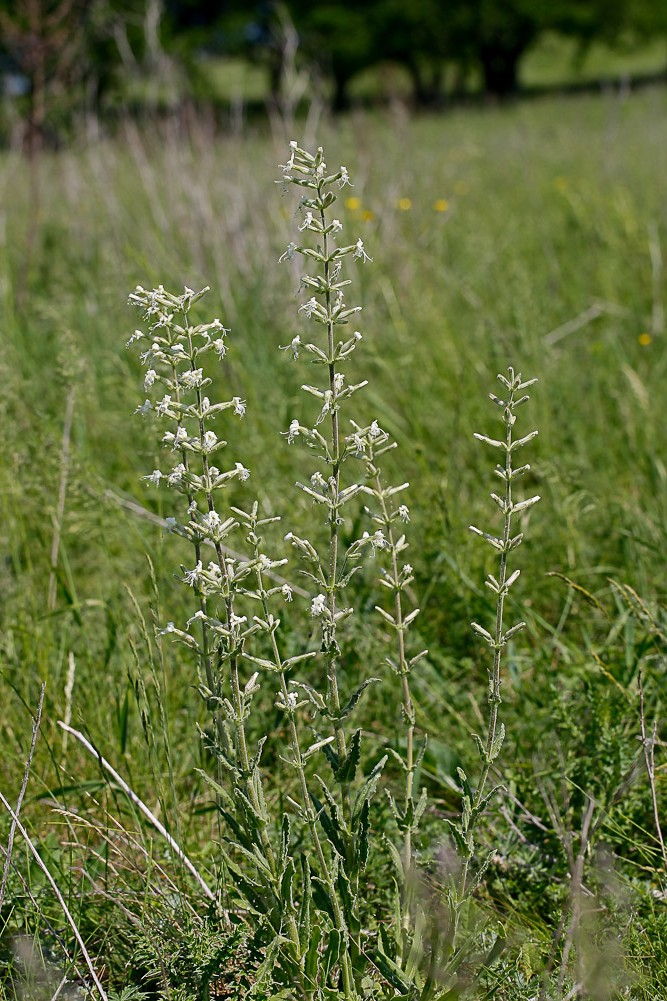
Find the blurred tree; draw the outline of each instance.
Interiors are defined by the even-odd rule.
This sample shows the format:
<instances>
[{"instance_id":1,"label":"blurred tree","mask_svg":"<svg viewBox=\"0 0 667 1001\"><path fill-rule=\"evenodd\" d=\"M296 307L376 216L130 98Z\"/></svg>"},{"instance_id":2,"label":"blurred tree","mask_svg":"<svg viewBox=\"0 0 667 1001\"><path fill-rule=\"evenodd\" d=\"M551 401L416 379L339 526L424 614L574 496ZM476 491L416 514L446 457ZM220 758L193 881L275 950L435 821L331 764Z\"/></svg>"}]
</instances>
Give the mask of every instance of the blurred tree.
<instances>
[{"instance_id":1,"label":"blurred tree","mask_svg":"<svg viewBox=\"0 0 667 1001\"><path fill-rule=\"evenodd\" d=\"M78 72L83 46L85 25L93 0L4 0L0 7L0 47L9 56L17 70L26 80L26 106L24 148L30 157L37 155L44 141L48 116L55 100L61 95L65 94Z\"/></svg>"},{"instance_id":2,"label":"blurred tree","mask_svg":"<svg viewBox=\"0 0 667 1001\"><path fill-rule=\"evenodd\" d=\"M355 74L378 60L377 37L368 11L377 5L371 0L361 3L352 0L322 1L314 4L309 0L291 0L287 5L301 40L304 56L318 65L323 76L331 81L333 86L332 103L334 110L340 110L348 104L347 89L349 82Z\"/></svg>"}]
</instances>

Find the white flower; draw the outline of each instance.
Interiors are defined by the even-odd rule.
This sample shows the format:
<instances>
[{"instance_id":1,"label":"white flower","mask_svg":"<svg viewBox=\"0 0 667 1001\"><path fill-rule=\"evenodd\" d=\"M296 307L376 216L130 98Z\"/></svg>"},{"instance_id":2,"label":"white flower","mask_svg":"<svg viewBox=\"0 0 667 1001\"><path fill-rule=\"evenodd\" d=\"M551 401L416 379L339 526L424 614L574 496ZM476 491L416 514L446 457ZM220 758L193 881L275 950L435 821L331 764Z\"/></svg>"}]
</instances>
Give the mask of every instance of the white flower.
<instances>
[{"instance_id":1,"label":"white flower","mask_svg":"<svg viewBox=\"0 0 667 1001\"><path fill-rule=\"evenodd\" d=\"M284 584L281 589L284 598L286 602L291 602L293 599L293 592L291 586L287 584Z\"/></svg>"},{"instance_id":2,"label":"white flower","mask_svg":"<svg viewBox=\"0 0 667 1001\"><path fill-rule=\"evenodd\" d=\"M317 427L332 410L332 404L333 398L331 390L326 390L324 394L324 401L322 409L315 423Z\"/></svg>"},{"instance_id":3,"label":"white flower","mask_svg":"<svg viewBox=\"0 0 667 1001\"><path fill-rule=\"evenodd\" d=\"M202 517L202 526L209 531L214 532L218 528L221 523L220 515L214 510L212 510Z\"/></svg>"},{"instance_id":4,"label":"white flower","mask_svg":"<svg viewBox=\"0 0 667 1001\"><path fill-rule=\"evenodd\" d=\"M179 425L175 434L172 432L166 432L163 436L162 440L165 445L171 445L172 450L176 450L186 442L188 441L188 435L186 429Z\"/></svg>"},{"instance_id":5,"label":"white flower","mask_svg":"<svg viewBox=\"0 0 667 1001\"><path fill-rule=\"evenodd\" d=\"M144 388L146 392L154 383L157 375L155 370L151 368L146 373L144 379Z\"/></svg>"},{"instance_id":6,"label":"white flower","mask_svg":"<svg viewBox=\"0 0 667 1001\"><path fill-rule=\"evenodd\" d=\"M184 577L184 583L194 588L199 581L203 565L201 559L193 569L185 572Z\"/></svg>"},{"instance_id":7,"label":"white flower","mask_svg":"<svg viewBox=\"0 0 667 1001\"><path fill-rule=\"evenodd\" d=\"M304 221L301 226L298 227L299 231L303 231L313 224L314 221L313 216L311 211L307 211Z\"/></svg>"},{"instance_id":8,"label":"white flower","mask_svg":"<svg viewBox=\"0 0 667 1001\"><path fill-rule=\"evenodd\" d=\"M319 594L311 601L311 616L318 617L324 613L326 606L326 598L324 594Z\"/></svg>"},{"instance_id":9,"label":"white flower","mask_svg":"<svg viewBox=\"0 0 667 1001\"><path fill-rule=\"evenodd\" d=\"M377 420L374 420L371 425L368 433L371 440L373 440L381 436L382 436L383 432L378 423Z\"/></svg>"},{"instance_id":10,"label":"white flower","mask_svg":"<svg viewBox=\"0 0 667 1001\"><path fill-rule=\"evenodd\" d=\"M343 228L343 224L338 219L334 219L331 224L331 232L334 233L341 231Z\"/></svg>"},{"instance_id":11,"label":"white flower","mask_svg":"<svg viewBox=\"0 0 667 1001\"><path fill-rule=\"evenodd\" d=\"M186 471L185 467L183 463L180 463L174 467L167 477L167 481L169 485L173 486L180 483Z\"/></svg>"},{"instance_id":12,"label":"white flower","mask_svg":"<svg viewBox=\"0 0 667 1001\"><path fill-rule=\"evenodd\" d=\"M362 543L368 543L371 547L371 553L374 557L377 549L382 549L387 548L388 544L381 530L378 530L371 535L367 532L364 532L362 538Z\"/></svg>"},{"instance_id":13,"label":"white flower","mask_svg":"<svg viewBox=\"0 0 667 1001\"><path fill-rule=\"evenodd\" d=\"M207 453L213 450L218 441L217 436L214 432L209 430L205 432L201 442L202 450Z\"/></svg>"},{"instance_id":14,"label":"white flower","mask_svg":"<svg viewBox=\"0 0 667 1001\"><path fill-rule=\"evenodd\" d=\"M159 631L159 634L162 635L175 632L175 625L173 621L168 621L165 628Z\"/></svg>"},{"instance_id":15,"label":"white flower","mask_svg":"<svg viewBox=\"0 0 667 1001\"><path fill-rule=\"evenodd\" d=\"M344 387L344 383L345 377L343 373L337 372L334 376L334 388L336 393L340 393Z\"/></svg>"},{"instance_id":16,"label":"white flower","mask_svg":"<svg viewBox=\"0 0 667 1001\"><path fill-rule=\"evenodd\" d=\"M291 242L290 242L285 252L279 257L278 263L281 263L286 260L292 260L297 249L297 245Z\"/></svg>"},{"instance_id":17,"label":"white flower","mask_svg":"<svg viewBox=\"0 0 667 1001\"><path fill-rule=\"evenodd\" d=\"M189 628L193 622L201 620L205 622L208 618L202 609L196 611L192 617L188 620L186 624L186 628Z\"/></svg>"},{"instance_id":18,"label":"white flower","mask_svg":"<svg viewBox=\"0 0 667 1001\"><path fill-rule=\"evenodd\" d=\"M141 477L143 479L156 486L157 486L164 475L159 469L155 469L151 474Z\"/></svg>"},{"instance_id":19,"label":"white flower","mask_svg":"<svg viewBox=\"0 0 667 1001\"><path fill-rule=\"evenodd\" d=\"M201 387L203 380L203 369L199 368L183 372L180 377L181 385L186 388L196 388Z\"/></svg>"},{"instance_id":20,"label":"white flower","mask_svg":"<svg viewBox=\"0 0 667 1001\"><path fill-rule=\"evenodd\" d=\"M327 486L327 483L320 471L316 471L310 478L312 486L325 490Z\"/></svg>"},{"instance_id":21,"label":"white flower","mask_svg":"<svg viewBox=\"0 0 667 1001\"><path fill-rule=\"evenodd\" d=\"M339 173L340 175L338 181L339 187L342 188L346 185L352 186L349 178L349 174L347 168L341 165Z\"/></svg>"},{"instance_id":22,"label":"white flower","mask_svg":"<svg viewBox=\"0 0 667 1001\"><path fill-rule=\"evenodd\" d=\"M140 329L135 329L134 332L126 343L126 345L128 348L136 341L146 336Z\"/></svg>"},{"instance_id":23,"label":"white flower","mask_svg":"<svg viewBox=\"0 0 667 1001\"><path fill-rule=\"evenodd\" d=\"M407 523L410 521L410 517L409 508L404 504L399 506L398 511L399 518L404 522Z\"/></svg>"},{"instance_id":24,"label":"white flower","mask_svg":"<svg viewBox=\"0 0 667 1001\"><path fill-rule=\"evenodd\" d=\"M298 697L297 693L293 692L288 692L286 698L287 706L291 709L296 709L298 702Z\"/></svg>"},{"instance_id":25,"label":"white flower","mask_svg":"<svg viewBox=\"0 0 667 1001\"><path fill-rule=\"evenodd\" d=\"M158 416L164 416L169 408L172 399L170 395L165 395L162 400L157 403L156 410Z\"/></svg>"},{"instance_id":26,"label":"white flower","mask_svg":"<svg viewBox=\"0 0 667 1001\"><path fill-rule=\"evenodd\" d=\"M250 471L240 463L238 461L235 465L236 469L236 473L239 479L243 481L247 480L250 476Z\"/></svg>"},{"instance_id":27,"label":"white flower","mask_svg":"<svg viewBox=\"0 0 667 1001\"><path fill-rule=\"evenodd\" d=\"M209 397L204 396L201 402L201 411L203 417L206 413L210 410L211 406Z\"/></svg>"},{"instance_id":28,"label":"white flower","mask_svg":"<svg viewBox=\"0 0 667 1001\"><path fill-rule=\"evenodd\" d=\"M232 401L234 405L234 413L240 416L244 415L246 411L246 403L239 397L234 397Z\"/></svg>"},{"instance_id":29,"label":"white flower","mask_svg":"<svg viewBox=\"0 0 667 1001\"><path fill-rule=\"evenodd\" d=\"M240 627L244 623L248 620L246 616L239 616L233 613L232 613L230 617L230 624L232 629L236 629Z\"/></svg>"},{"instance_id":30,"label":"white flower","mask_svg":"<svg viewBox=\"0 0 667 1001\"><path fill-rule=\"evenodd\" d=\"M293 355L294 360L298 359L299 349L301 345L301 340L300 335L297 334L292 340L289 345L283 346L279 346L280 350L291 350Z\"/></svg>"},{"instance_id":31,"label":"white flower","mask_svg":"<svg viewBox=\"0 0 667 1001\"><path fill-rule=\"evenodd\" d=\"M312 299L309 300L300 307L299 306L299 311L304 311L307 318L311 317L314 311L317 312L320 308L318 303L314 296L310 298Z\"/></svg>"},{"instance_id":32,"label":"white flower","mask_svg":"<svg viewBox=\"0 0 667 1001\"><path fill-rule=\"evenodd\" d=\"M365 250L363 241L358 238L353 255L353 259L359 259L363 262L370 261L372 264L372 260Z\"/></svg>"},{"instance_id":33,"label":"white flower","mask_svg":"<svg viewBox=\"0 0 667 1001\"><path fill-rule=\"evenodd\" d=\"M227 348L223 338L219 338L213 341L213 346L217 354L221 358L225 355Z\"/></svg>"},{"instance_id":34,"label":"white flower","mask_svg":"<svg viewBox=\"0 0 667 1001\"><path fill-rule=\"evenodd\" d=\"M152 405L150 399L146 399L143 405L139 406L134 412L136 414L140 414L144 416L152 409Z\"/></svg>"},{"instance_id":35,"label":"white flower","mask_svg":"<svg viewBox=\"0 0 667 1001\"><path fill-rule=\"evenodd\" d=\"M289 445L298 437L300 432L299 420L295 419L291 421L287 435L287 441Z\"/></svg>"},{"instance_id":36,"label":"white flower","mask_svg":"<svg viewBox=\"0 0 667 1001\"><path fill-rule=\"evenodd\" d=\"M413 567L409 564L405 564L403 567L403 573L407 576L411 575L413 571Z\"/></svg>"}]
</instances>

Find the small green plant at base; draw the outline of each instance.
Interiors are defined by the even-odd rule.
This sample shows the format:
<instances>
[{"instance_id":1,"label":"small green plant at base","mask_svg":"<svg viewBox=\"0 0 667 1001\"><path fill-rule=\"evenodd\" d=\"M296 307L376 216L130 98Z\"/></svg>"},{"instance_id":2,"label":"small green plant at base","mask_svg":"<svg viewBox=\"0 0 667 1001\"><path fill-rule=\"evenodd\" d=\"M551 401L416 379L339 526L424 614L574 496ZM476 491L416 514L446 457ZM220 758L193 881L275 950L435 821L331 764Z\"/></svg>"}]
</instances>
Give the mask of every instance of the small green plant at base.
<instances>
[{"instance_id":1,"label":"small green plant at base","mask_svg":"<svg viewBox=\"0 0 667 1001\"><path fill-rule=\"evenodd\" d=\"M169 531L190 543L193 565L181 567L181 582L192 591L192 615L182 624L169 623L159 632L175 640L196 663L197 686L211 724L200 733L216 765L205 777L213 791L220 820L219 896L228 909L245 915L263 961L257 972L258 983L270 975L278 988L303 1001L356 1001L367 998L437 999L464 988L457 972L463 957L460 929L462 909L483 877L486 862L476 858L475 828L495 790L486 788L505 733L499 718L501 651L524 624L503 629L504 601L519 572L508 573L508 556L522 541L512 533L512 519L539 499L514 500L513 481L529 467L513 467L513 453L536 434L514 438L515 411L528 397L516 397L527 385L511 370L501 378L508 399L498 400L506 430L504 441L477 436L505 454L497 470L505 486L502 495L492 495L505 520L499 537L475 530L501 554L498 575L486 581L497 598L495 631L472 625L494 652L489 681L487 740L476 737L483 768L474 789L461 769L462 818L447 825L459 857L452 874L432 891L449 918L439 928L415 890L419 866L416 844L429 797L415 788L427 736L419 733L411 689L411 673L427 651L412 652L410 630L420 611L409 607L413 568L403 560L409 511L401 496L409 484L387 485L380 460L395 445L376 420L366 423L349 416L350 400L368 384L346 376L362 334L344 330L361 309L344 303L349 261L371 261L362 240L343 242L341 222L331 214L338 192L351 182L345 167L329 171L320 148L314 155L291 143L282 183L302 189L300 243L290 243L281 260L300 256L313 268L300 279L309 297L299 310L322 334L308 341L297 334L285 348L296 360L305 354L323 377L301 387L316 404L312 418L294 417L284 435L288 444L304 443L317 466L306 483L296 484L322 514L322 536L311 542L296 526L284 536L299 558L310 589L310 616L317 624L318 639L288 656L280 608L293 600L294 588L275 577L288 560L267 554L264 536L276 518L261 517L258 501L246 508L222 504L223 490L251 475L241 460L217 465L228 443L219 434L224 417L243 418L247 406L239 396L220 402L209 400L209 360L226 356L228 333L220 319L194 324L191 313L206 292L134 289L129 301L142 310L148 330L136 330L129 343L140 344L148 397L137 412L162 421L162 444L172 460L144 477L149 484L167 486L182 496L180 511L168 519ZM390 606L376 605L380 622L396 644L386 663L398 680L405 731L405 752L396 748L369 759L355 718L365 692L380 679L362 675L348 692L343 689L346 626L354 613L353 580L371 560L380 566L380 583ZM260 686L269 686L285 725L284 776L262 765L267 735L251 740L248 724ZM398 836L374 830L375 801L389 752L399 760L406 781L401 795L388 794ZM381 892L371 901L364 881L370 858L386 855L395 872L398 906L393 910ZM242 557L228 545L242 534L246 547ZM350 533L361 517L368 525L357 537ZM277 810L281 782L287 790ZM321 664L322 685L315 684Z\"/></svg>"}]
</instances>

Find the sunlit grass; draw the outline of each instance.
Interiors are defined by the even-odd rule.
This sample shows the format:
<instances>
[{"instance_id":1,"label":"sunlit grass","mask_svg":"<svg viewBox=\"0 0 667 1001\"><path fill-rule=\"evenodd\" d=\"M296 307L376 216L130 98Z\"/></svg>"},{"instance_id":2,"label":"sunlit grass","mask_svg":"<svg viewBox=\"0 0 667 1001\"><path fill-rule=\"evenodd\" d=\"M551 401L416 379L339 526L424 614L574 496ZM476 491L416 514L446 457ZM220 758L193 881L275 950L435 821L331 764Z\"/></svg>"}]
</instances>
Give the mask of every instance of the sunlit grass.
<instances>
[{"instance_id":1,"label":"sunlit grass","mask_svg":"<svg viewBox=\"0 0 667 1001\"><path fill-rule=\"evenodd\" d=\"M372 382L364 407L411 450L401 449L401 470L416 488L411 506L411 534L423 541L412 553L421 605L421 629L433 655L414 698L421 718L435 734L423 771L450 810L457 763L468 763L470 730L478 726L468 692L485 693L486 672L475 657L467 623L489 610L479 581L488 567L467 531L485 521L473 431L485 425L483 397L491 375L510 360L541 380L534 397L534 492L543 496L531 520L521 565L533 584L520 615L529 623L528 650L509 657L505 710L517 753L515 780L521 794L534 787L531 768L552 726L576 748L578 771L572 766L572 783L604 783L615 744L634 754L636 665L645 639L617 602L609 577L633 584L645 597L665 600L667 524L663 399L667 365L661 321L665 279L655 275L656 239L667 247L663 168L667 138L654 124L664 119L667 97L661 88L630 95L542 100L506 108L455 112L443 117L355 116L324 124L317 139L348 165L356 183L340 206L345 232L361 234L374 263L358 275L364 304L362 358ZM35 792L75 785L67 794L78 810L90 805L80 779L100 776L71 746L62 754L62 736L53 725L64 714L70 650L77 665L72 697L73 724L84 726L144 795L152 794L141 721L128 676L148 655L127 587L148 615L153 600L145 552L153 562L165 606L159 619L177 618L183 611L160 527L118 503L119 496L160 518L163 502L139 480L160 454L140 423L134 419L138 366L121 345L132 334L125 290L137 284L210 285L212 312L233 328L223 393L248 399L244 457L256 483L277 482L299 517L312 518L308 500L293 496L294 459L279 446L304 381L278 347L294 336L292 287L275 263L294 232L293 210L274 183L277 152L262 133L217 136L203 123L186 138L166 128L143 131L127 124L115 138L45 156L40 164L42 199L30 271L26 273L28 219L32 208L25 165L16 155L2 154L2 193L5 207L0 261L1 417L7 429L0 483L1 672L8 687L0 728L6 789L18 789L30 729L24 703L34 707L41 677L47 681L45 734L51 747L40 743L33 778ZM167 697L173 746L177 748L175 784L192 807L180 819L194 853L210 852L197 811L206 808L195 770L201 763L191 736L197 701L186 667L172 655L167 658ZM504 876L506 858L496 863L502 901L508 878L516 898L517 928L534 907L544 937L548 906L566 878L561 862L543 872L544 858L556 857L547 837L535 860L525 845L518 850L522 866ZM47 611L54 518L68 389L75 387L71 461L58 568L57 609ZM633 794L613 830L615 853L633 860L639 848L624 839L632 824L650 831L651 818L642 814L645 787ZM370 734L380 744L397 724L392 698L378 693ZM25 809L37 831L52 822L48 805L34 800ZM553 572L578 582L604 609L604 614ZM278 501L261 490L265 515L277 513ZM554 705L575 707L576 727ZM360 634L359 657L367 654L367 638Z\"/></svg>"}]
</instances>

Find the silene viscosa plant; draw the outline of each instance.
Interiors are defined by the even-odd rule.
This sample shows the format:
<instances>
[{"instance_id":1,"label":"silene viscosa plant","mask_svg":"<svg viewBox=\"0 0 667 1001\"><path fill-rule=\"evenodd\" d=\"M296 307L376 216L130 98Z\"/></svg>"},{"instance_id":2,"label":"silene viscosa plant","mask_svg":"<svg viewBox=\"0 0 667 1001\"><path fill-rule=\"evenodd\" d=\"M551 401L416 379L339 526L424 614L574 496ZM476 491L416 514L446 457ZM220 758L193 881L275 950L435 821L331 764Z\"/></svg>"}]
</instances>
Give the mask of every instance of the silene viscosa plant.
<instances>
[{"instance_id":1,"label":"silene viscosa plant","mask_svg":"<svg viewBox=\"0 0 667 1001\"><path fill-rule=\"evenodd\" d=\"M137 330L129 342L140 344L148 397L137 412L162 422L161 440L169 461L145 477L148 483L169 488L182 496L167 527L192 545L191 565L181 567L181 579L192 594L192 613L184 623L167 623L160 632L181 644L196 661L197 685L211 723L200 733L216 763L208 777L220 816L218 894L226 914L247 922L257 967L255 989L276 997L309 999L438 998L457 988L461 910L481 878L486 863L477 861L473 831L490 795L486 787L504 735L499 720L501 651L520 626L503 631L503 603L519 572L508 573L508 555L521 541L511 534L511 518L535 502L513 500L513 451L530 440L513 438L517 393L526 385L509 370L506 401L499 400L506 428L505 440L482 439L504 452L503 495L493 495L505 518L501 537L482 533L500 554L500 571L487 582L498 598L495 630L474 627L491 648L488 738L477 738L483 768L475 788L460 771L463 800L460 822L443 825L443 841L453 840L459 854L459 867L429 891L448 916L444 923L428 914L434 899L416 891L421 857L434 859L435 849L419 851L420 823L428 806L426 791L416 788L427 736L419 732L411 689L412 671L427 651L412 648L410 631L420 611L411 602L412 567L405 559L409 510L403 499L408 483L387 483L381 457L396 445L375 419L364 423L353 413L353 399L368 383L348 377L362 334L349 328L361 307L346 304L347 265L371 261L361 239L346 242L333 209L339 191L351 182L345 167L329 171L320 148L314 155L292 143L280 184L300 188L301 225L281 260L300 257L310 268L300 277L306 300L298 311L312 323L312 335L296 334L285 349L295 361L307 359L316 375L303 385L304 406L283 434L288 445L304 443L315 469L297 485L322 513L322 530L313 542L295 525L283 536L297 556L311 593L303 613L318 627L298 654L282 628L282 610L298 590L277 576L287 558L266 553L263 534L271 518L261 518L257 501L247 510L223 504L223 489L250 474L236 454L226 464L222 422L235 421L225 433L233 441L246 405L241 398L211 402L209 364L225 359L228 332L219 320L194 324L190 313L208 289L174 295L162 289L135 289L129 301L142 310L148 330ZM379 585L377 611L378 636L377 667L383 683L395 676L402 707L403 737L380 754L362 749L362 728L355 723L364 692L381 678L364 675L343 691L354 666L345 663L345 631L354 612L354 578L365 562L376 567ZM259 686L269 686L287 744L265 770L261 759L268 734L251 743L247 725ZM389 754L398 760L405 781L387 792L394 821L391 830L374 830L374 804ZM370 859L394 872L395 895L366 878Z\"/></svg>"}]
</instances>

